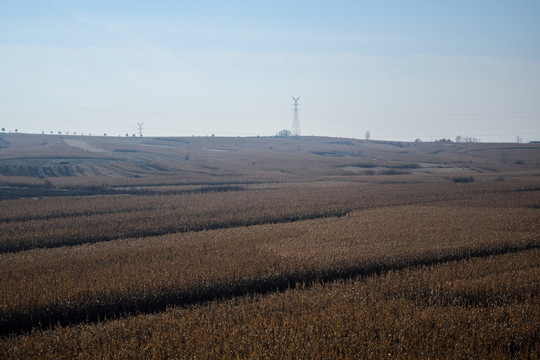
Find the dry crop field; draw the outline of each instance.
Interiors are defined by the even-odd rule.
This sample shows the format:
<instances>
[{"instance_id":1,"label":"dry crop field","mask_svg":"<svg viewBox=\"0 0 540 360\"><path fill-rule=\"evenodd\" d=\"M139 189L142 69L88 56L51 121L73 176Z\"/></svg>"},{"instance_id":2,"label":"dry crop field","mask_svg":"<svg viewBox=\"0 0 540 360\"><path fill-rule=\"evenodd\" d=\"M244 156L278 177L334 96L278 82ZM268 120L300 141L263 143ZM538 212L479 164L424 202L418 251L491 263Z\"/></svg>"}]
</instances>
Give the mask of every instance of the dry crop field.
<instances>
[{"instance_id":1,"label":"dry crop field","mask_svg":"<svg viewBox=\"0 0 540 360\"><path fill-rule=\"evenodd\" d=\"M139 359L280 358L325 359L329 358L478 359L537 358L540 351L540 144L408 143L312 137L282 138L127 138L10 134L2 136L0 154L0 353L1 359L114 358Z\"/></svg>"}]
</instances>

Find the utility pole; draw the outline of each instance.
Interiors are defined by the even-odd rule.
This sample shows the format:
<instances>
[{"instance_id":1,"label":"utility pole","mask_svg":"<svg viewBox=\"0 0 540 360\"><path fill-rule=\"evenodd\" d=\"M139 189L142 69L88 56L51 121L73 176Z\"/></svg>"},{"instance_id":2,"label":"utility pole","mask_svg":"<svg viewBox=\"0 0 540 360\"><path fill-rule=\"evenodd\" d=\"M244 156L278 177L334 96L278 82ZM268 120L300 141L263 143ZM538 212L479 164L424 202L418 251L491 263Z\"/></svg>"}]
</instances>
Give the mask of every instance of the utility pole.
<instances>
[{"instance_id":1,"label":"utility pole","mask_svg":"<svg viewBox=\"0 0 540 360\"><path fill-rule=\"evenodd\" d=\"M139 130L139 136L141 137L143 136L142 131L142 125L145 123L139 123L137 122Z\"/></svg>"}]
</instances>

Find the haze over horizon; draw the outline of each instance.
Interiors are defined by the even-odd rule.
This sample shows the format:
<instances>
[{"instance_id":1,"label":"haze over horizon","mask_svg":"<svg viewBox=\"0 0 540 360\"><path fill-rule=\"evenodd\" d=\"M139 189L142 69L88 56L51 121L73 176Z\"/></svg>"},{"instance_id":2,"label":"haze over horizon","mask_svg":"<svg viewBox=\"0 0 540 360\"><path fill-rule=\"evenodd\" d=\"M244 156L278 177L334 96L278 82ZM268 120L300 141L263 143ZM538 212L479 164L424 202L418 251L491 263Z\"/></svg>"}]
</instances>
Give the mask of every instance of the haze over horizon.
<instances>
[{"instance_id":1,"label":"haze over horizon","mask_svg":"<svg viewBox=\"0 0 540 360\"><path fill-rule=\"evenodd\" d=\"M45 0L41 1L5 0L0 6L0 129L31 133L51 132L120 135L138 133L137 122L143 123L144 136L271 136L283 129L290 129L292 121L292 96L300 96L300 123L302 135L363 138L368 129L373 139L413 141L418 138L427 141L443 138L474 137L486 142L515 142L517 135L526 142L540 139L540 2L536 0L435 2L429 1L293 1L228 2L212 1L91 1Z\"/></svg>"}]
</instances>

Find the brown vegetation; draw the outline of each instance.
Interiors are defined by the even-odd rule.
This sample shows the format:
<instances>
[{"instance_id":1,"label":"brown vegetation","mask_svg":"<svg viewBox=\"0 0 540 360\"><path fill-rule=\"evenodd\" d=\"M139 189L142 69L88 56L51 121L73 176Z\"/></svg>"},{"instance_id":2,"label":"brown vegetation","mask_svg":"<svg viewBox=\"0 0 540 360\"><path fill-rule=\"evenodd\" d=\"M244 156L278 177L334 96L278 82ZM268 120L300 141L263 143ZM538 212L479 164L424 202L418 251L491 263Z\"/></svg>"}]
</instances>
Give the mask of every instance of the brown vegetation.
<instances>
[{"instance_id":1,"label":"brown vegetation","mask_svg":"<svg viewBox=\"0 0 540 360\"><path fill-rule=\"evenodd\" d=\"M297 282L321 281L408 266L530 248L540 246L540 213L534 209L449 208L441 206L401 206L354 212L345 217L281 224L243 227L226 230L129 239L87 246L34 251L2 255L0 272L5 276L1 298L0 323L5 331L29 328L35 323L50 324L113 316L117 314L143 312L164 309L167 305L188 303L256 291L264 292L293 285Z\"/></svg>"},{"instance_id":2,"label":"brown vegetation","mask_svg":"<svg viewBox=\"0 0 540 360\"><path fill-rule=\"evenodd\" d=\"M251 296L184 309L175 308L160 314L133 317L95 324L67 327L5 338L0 343L0 356L5 359L106 358L158 359L171 358L185 359L206 358L234 359L289 358L358 358L369 359L472 358L479 359L536 358L540 350L540 327L537 320L540 316L540 252L536 249L512 254L467 260L391 272L362 279L353 279L262 296Z\"/></svg>"},{"instance_id":3,"label":"brown vegetation","mask_svg":"<svg viewBox=\"0 0 540 360\"><path fill-rule=\"evenodd\" d=\"M314 138L282 139L137 139L81 138L76 143L54 136L16 152L26 140L18 133L0 153L0 211L0 358L270 358L487 358L530 357L539 351L539 316L540 174L533 157L540 155L540 146L498 148L491 144L409 144ZM67 169L51 168L52 163Z\"/></svg>"}]
</instances>

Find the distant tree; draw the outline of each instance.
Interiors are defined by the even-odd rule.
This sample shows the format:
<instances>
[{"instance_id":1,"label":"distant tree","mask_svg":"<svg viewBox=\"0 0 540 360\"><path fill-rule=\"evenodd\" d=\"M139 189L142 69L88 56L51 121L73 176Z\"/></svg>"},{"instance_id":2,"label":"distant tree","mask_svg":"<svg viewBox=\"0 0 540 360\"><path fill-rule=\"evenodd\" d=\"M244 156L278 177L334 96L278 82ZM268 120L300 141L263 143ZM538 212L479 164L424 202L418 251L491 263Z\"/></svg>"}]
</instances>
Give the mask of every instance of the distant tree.
<instances>
[{"instance_id":1,"label":"distant tree","mask_svg":"<svg viewBox=\"0 0 540 360\"><path fill-rule=\"evenodd\" d=\"M53 134L53 131L51 129L50 134Z\"/></svg>"},{"instance_id":2,"label":"distant tree","mask_svg":"<svg viewBox=\"0 0 540 360\"><path fill-rule=\"evenodd\" d=\"M415 143L420 143L423 141L419 138L418 137L415 141Z\"/></svg>"},{"instance_id":3,"label":"distant tree","mask_svg":"<svg viewBox=\"0 0 540 360\"><path fill-rule=\"evenodd\" d=\"M480 142L480 139L474 137L470 137L470 136L468 137L463 137L463 142L469 143L473 143Z\"/></svg>"},{"instance_id":4,"label":"distant tree","mask_svg":"<svg viewBox=\"0 0 540 360\"><path fill-rule=\"evenodd\" d=\"M129 134L127 133L124 135L127 137L129 137Z\"/></svg>"},{"instance_id":5,"label":"distant tree","mask_svg":"<svg viewBox=\"0 0 540 360\"><path fill-rule=\"evenodd\" d=\"M104 136L107 136L107 133L104 133Z\"/></svg>"},{"instance_id":6,"label":"distant tree","mask_svg":"<svg viewBox=\"0 0 540 360\"><path fill-rule=\"evenodd\" d=\"M280 131L279 131L277 135L279 137L284 137L291 136L291 134L292 134L290 130L284 129Z\"/></svg>"},{"instance_id":7,"label":"distant tree","mask_svg":"<svg viewBox=\"0 0 540 360\"><path fill-rule=\"evenodd\" d=\"M16 132L14 133L18 133L18 129L13 130Z\"/></svg>"},{"instance_id":8,"label":"distant tree","mask_svg":"<svg viewBox=\"0 0 540 360\"><path fill-rule=\"evenodd\" d=\"M517 136L516 141L519 145L520 144L523 143L523 139L519 136Z\"/></svg>"},{"instance_id":9,"label":"distant tree","mask_svg":"<svg viewBox=\"0 0 540 360\"><path fill-rule=\"evenodd\" d=\"M370 140L371 134L369 130L367 131L366 131L365 135L365 139L368 140Z\"/></svg>"},{"instance_id":10,"label":"distant tree","mask_svg":"<svg viewBox=\"0 0 540 360\"><path fill-rule=\"evenodd\" d=\"M463 139L461 135L457 135L455 139L455 142L458 143L462 142Z\"/></svg>"},{"instance_id":11,"label":"distant tree","mask_svg":"<svg viewBox=\"0 0 540 360\"><path fill-rule=\"evenodd\" d=\"M60 131L58 131L58 134L61 135L63 133Z\"/></svg>"},{"instance_id":12,"label":"distant tree","mask_svg":"<svg viewBox=\"0 0 540 360\"><path fill-rule=\"evenodd\" d=\"M1 128L2 133L5 133L5 128Z\"/></svg>"},{"instance_id":13,"label":"distant tree","mask_svg":"<svg viewBox=\"0 0 540 360\"><path fill-rule=\"evenodd\" d=\"M134 133L133 132L132 137L136 137L136 134Z\"/></svg>"}]
</instances>

